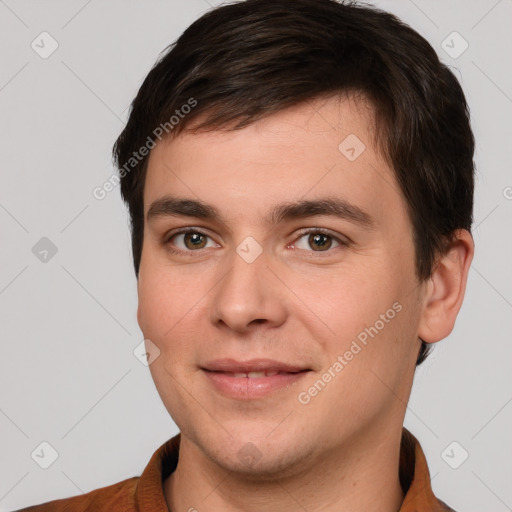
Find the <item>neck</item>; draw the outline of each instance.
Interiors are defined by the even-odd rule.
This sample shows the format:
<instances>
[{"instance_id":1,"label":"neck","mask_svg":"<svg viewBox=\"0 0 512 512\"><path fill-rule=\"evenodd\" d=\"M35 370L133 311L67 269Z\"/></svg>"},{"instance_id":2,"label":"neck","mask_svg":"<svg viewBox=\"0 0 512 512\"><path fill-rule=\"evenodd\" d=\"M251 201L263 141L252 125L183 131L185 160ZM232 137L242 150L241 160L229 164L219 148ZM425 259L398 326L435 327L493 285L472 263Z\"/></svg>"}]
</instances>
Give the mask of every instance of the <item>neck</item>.
<instances>
[{"instance_id":1,"label":"neck","mask_svg":"<svg viewBox=\"0 0 512 512\"><path fill-rule=\"evenodd\" d=\"M306 459L285 476L258 477L243 475L222 468L205 455L190 439L182 436L178 466L164 483L164 492L169 510L173 512L182 511L207 510L211 512L293 512L303 509L318 512L362 511L396 512L400 509L404 496L399 480L399 462L401 431L396 429L392 434L376 429L371 432L363 433L333 450L329 449L319 457Z\"/></svg>"}]
</instances>

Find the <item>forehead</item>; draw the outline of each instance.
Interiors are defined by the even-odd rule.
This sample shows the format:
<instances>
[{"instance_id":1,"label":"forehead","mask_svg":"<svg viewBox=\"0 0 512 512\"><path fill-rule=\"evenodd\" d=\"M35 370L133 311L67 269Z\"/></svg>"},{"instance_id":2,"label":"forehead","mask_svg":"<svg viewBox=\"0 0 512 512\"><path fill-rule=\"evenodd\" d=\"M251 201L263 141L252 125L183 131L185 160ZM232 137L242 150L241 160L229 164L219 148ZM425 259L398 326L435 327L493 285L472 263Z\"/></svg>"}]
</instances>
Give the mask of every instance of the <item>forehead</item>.
<instances>
[{"instance_id":1,"label":"forehead","mask_svg":"<svg viewBox=\"0 0 512 512\"><path fill-rule=\"evenodd\" d=\"M370 205L377 216L383 214L384 205L394 205L399 209L403 208L403 200L393 172L375 145L375 127L373 111L368 101L345 96L315 99L276 113L238 130L218 130L193 132L185 130L177 137L162 141L152 150L149 159L144 194L145 215L152 203L164 194L198 199L216 205L227 213L237 214L241 208L248 213L258 211L263 216L274 205L286 199L293 200L337 195L353 202Z\"/></svg>"}]
</instances>

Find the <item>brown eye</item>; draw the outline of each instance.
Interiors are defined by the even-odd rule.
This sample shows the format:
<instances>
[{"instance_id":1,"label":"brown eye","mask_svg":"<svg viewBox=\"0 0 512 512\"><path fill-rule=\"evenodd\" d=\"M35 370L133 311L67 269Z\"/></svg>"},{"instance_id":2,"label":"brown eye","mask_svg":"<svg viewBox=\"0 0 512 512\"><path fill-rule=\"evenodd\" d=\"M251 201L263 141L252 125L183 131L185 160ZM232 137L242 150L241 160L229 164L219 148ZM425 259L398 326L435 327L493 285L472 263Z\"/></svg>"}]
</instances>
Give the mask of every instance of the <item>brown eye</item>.
<instances>
[{"instance_id":1,"label":"brown eye","mask_svg":"<svg viewBox=\"0 0 512 512\"><path fill-rule=\"evenodd\" d=\"M342 236L339 237L334 235L329 232L324 232L323 228L316 228L303 231L292 245L295 248L310 252L324 252L329 253L334 252L335 249L349 246L349 242L345 240Z\"/></svg>"},{"instance_id":2,"label":"brown eye","mask_svg":"<svg viewBox=\"0 0 512 512\"><path fill-rule=\"evenodd\" d=\"M211 237L199 231L190 229L174 234L167 239L165 243L171 252L182 253L187 253L196 252L202 249L216 247L220 247L211 238Z\"/></svg>"},{"instance_id":3,"label":"brown eye","mask_svg":"<svg viewBox=\"0 0 512 512\"><path fill-rule=\"evenodd\" d=\"M324 251L329 249L332 245L332 237L328 235L321 233L314 234L310 234L308 238L308 242L310 246L314 250Z\"/></svg>"},{"instance_id":4,"label":"brown eye","mask_svg":"<svg viewBox=\"0 0 512 512\"><path fill-rule=\"evenodd\" d=\"M206 236L200 233L194 232L184 233L184 243L187 248L191 250L204 248L206 244Z\"/></svg>"}]
</instances>

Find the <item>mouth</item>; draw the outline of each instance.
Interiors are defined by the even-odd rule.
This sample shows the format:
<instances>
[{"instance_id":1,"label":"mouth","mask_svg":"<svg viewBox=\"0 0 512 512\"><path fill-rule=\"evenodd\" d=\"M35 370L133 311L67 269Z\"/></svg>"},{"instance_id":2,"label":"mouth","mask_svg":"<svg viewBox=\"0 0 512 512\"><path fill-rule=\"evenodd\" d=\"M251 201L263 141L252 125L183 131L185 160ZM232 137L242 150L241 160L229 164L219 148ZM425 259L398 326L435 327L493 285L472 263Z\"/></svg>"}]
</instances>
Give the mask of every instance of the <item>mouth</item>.
<instances>
[{"instance_id":1,"label":"mouth","mask_svg":"<svg viewBox=\"0 0 512 512\"><path fill-rule=\"evenodd\" d=\"M296 373L310 369L303 366L290 364L270 359L254 359L246 361L239 361L232 359L225 358L211 361L204 365L203 369L207 371L211 371L235 374L258 374L285 373Z\"/></svg>"},{"instance_id":2,"label":"mouth","mask_svg":"<svg viewBox=\"0 0 512 512\"><path fill-rule=\"evenodd\" d=\"M285 375L297 373L301 372L290 372L267 370L262 371L237 372L217 371L215 373L221 373L227 376L237 378L243 378L258 379L266 377L272 377L276 375Z\"/></svg>"},{"instance_id":3,"label":"mouth","mask_svg":"<svg viewBox=\"0 0 512 512\"><path fill-rule=\"evenodd\" d=\"M201 369L208 381L218 393L226 397L233 399L246 400L262 398L268 395L287 389L305 376L311 369L278 361L266 359L253 360L242 362L231 359L220 359L208 363Z\"/></svg>"}]
</instances>

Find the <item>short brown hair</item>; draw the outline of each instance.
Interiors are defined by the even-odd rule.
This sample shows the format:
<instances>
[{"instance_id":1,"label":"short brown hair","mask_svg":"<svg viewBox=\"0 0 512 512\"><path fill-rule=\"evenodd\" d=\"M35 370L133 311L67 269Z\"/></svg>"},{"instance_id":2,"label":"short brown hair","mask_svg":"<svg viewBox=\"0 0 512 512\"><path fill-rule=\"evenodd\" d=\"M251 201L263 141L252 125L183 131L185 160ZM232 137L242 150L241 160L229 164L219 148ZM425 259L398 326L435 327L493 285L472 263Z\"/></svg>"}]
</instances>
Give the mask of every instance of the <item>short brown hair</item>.
<instances>
[{"instance_id":1,"label":"short brown hair","mask_svg":"<svg viewBox=\"0 0 512 512\"><path fill-rule=\"evenodd\" d=\"M332 0L247 0L223 5L206 13L189 27L176 42L169 46L146 77L132 104L128 123L114 145L113 155L121 177L121 193L130 213L134 265L137 278L141 258L144 228L143 193L148 157L139 158L128 168L126 164L137 150L153 140L157 127L165 127L166 136L176 136L201 115L202 119L193 129L238 129L286 108L317 97L352 91L362 93L374 105L382 152L390 163L407 204L413 228L417 276L421 282L431 276L438 254L443 254L454 231L461 228L471 231L474 181L474 140L470 125L469 111L460 83L425 39L393 15L369 6ZM171 121L192 98L195 106L175 122ZM416 360L419 365L430 352L423 340Z\"/></svg>"}]
</instances>

